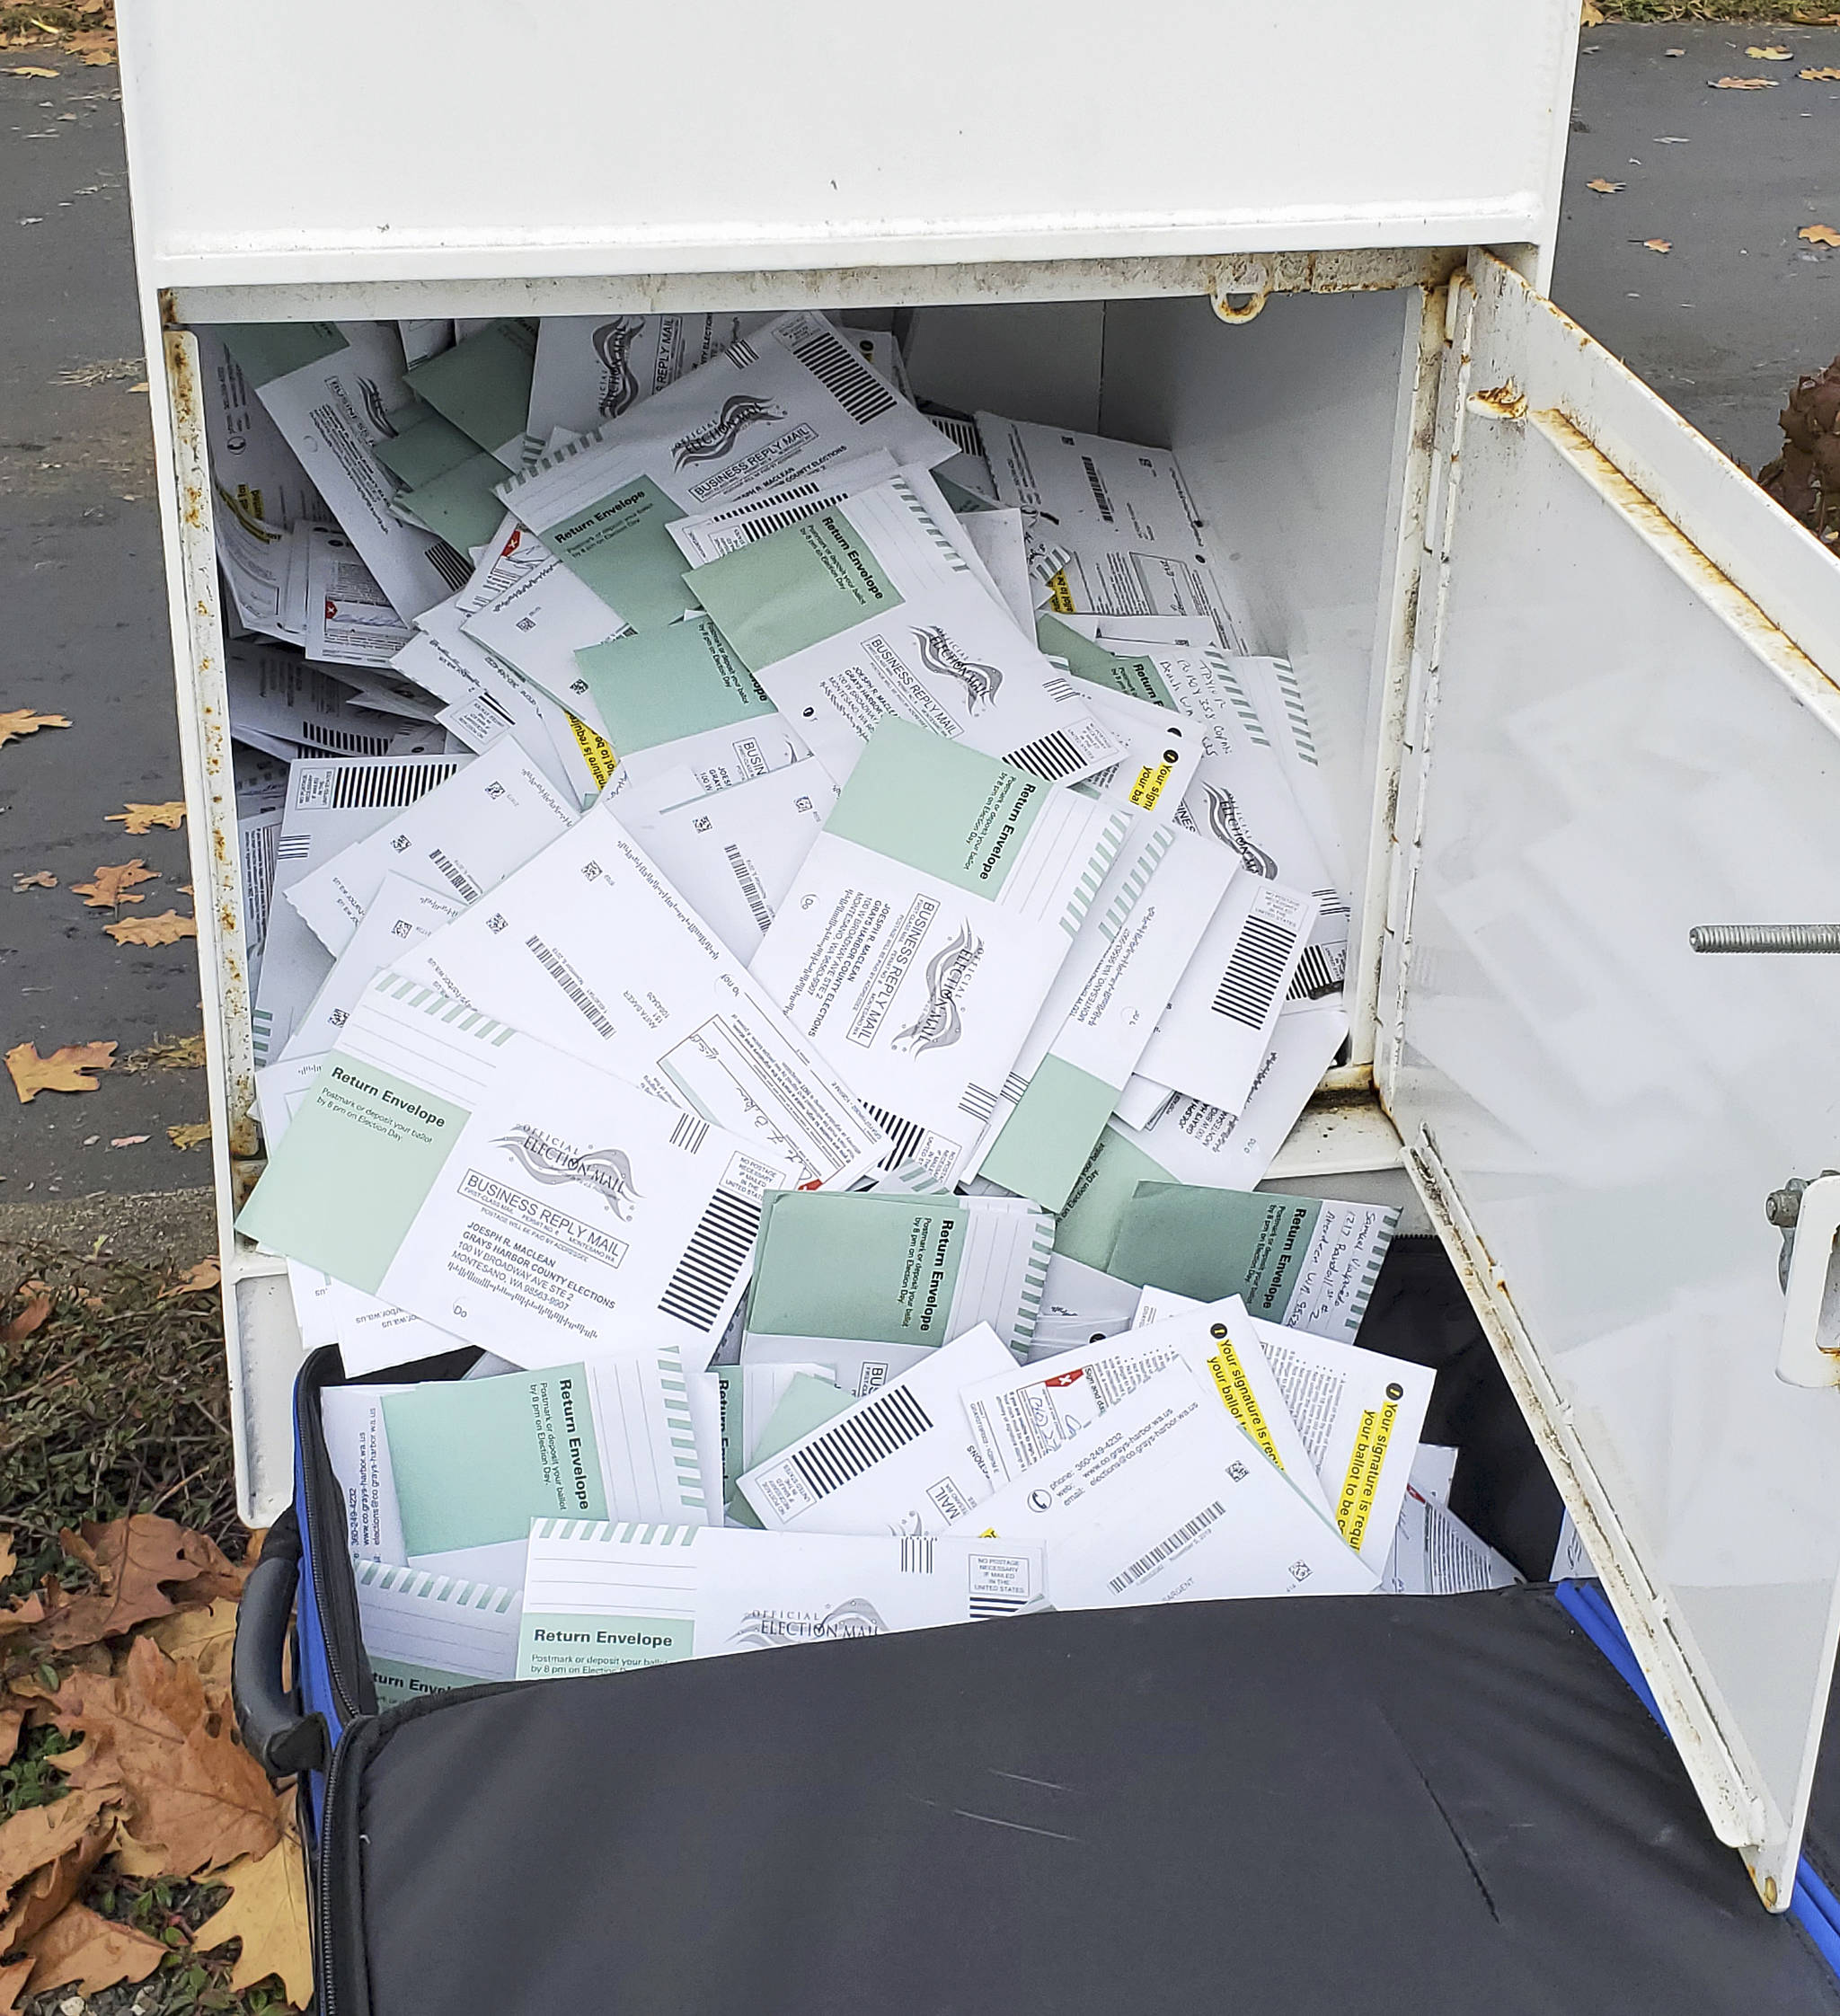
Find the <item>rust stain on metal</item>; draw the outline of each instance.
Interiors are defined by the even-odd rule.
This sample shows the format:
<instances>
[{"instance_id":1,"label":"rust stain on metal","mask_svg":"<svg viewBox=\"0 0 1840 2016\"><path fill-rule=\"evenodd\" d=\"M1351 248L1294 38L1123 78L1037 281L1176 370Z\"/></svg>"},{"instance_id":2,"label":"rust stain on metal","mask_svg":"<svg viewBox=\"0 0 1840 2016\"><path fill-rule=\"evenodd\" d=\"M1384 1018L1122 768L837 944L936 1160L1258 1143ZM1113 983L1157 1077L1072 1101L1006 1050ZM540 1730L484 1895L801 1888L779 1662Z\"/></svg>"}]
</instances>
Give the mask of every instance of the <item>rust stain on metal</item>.
<instances>
[{"instance_id":1,"label":"rust stain on metal","mask_svg":"<svg viewBox=\"0 0 1840 2016\"><path fill-rule=\"evenodd\" d=\"M1499 419L1517 421L1525 418L1528 411L1528 399L1510 380L1498 386L1472 393L1469 402L1473 409Z\"/></svg>"}]
</instances>

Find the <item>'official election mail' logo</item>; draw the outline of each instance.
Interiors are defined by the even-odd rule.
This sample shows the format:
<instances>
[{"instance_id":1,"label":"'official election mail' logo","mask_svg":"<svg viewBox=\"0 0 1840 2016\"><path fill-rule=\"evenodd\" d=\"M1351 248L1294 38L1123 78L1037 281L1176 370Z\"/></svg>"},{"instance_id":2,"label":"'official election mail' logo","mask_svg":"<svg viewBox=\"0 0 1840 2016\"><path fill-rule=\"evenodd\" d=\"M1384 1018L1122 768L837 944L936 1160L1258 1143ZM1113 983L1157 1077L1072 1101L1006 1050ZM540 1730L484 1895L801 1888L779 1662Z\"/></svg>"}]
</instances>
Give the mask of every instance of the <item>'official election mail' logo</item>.
<instances>
[{"instance_id":1,"label":"'official election mail' logo","mask_svg":"<svg viewBox=\"0 0 1840 2016\"><path fill-rule=\"evenodd\" d=\"M924 974L928 1002L915 1023L891 1039L891 1046L916 1055L957 1044L963 1033L959 1000L982 957L983 944L966 923L951 942L928 961Z\"/></svg>"},{"instance_id":2,"label":"'official election mail' logo","mask_svg":"<svg viewBox=\"0 0 1840 2016\"><path fill-rule=\"evenodd\" d=\"M748 1613L740 1627L730 1635L727 1644L733 1649L761 1649L821 1640L862 1638L887 1633L888 1626L874 1605L865 1598L849 1599L820 1616L790 1614L784 1612L754 1611Z\"/></svg>"},{"instance_id":3,"label":"'official election mail' logo","mask_svg":"<svg viewBox=\"0 0 1840 2016\"><path fill-rule=\"evenodd\" d=\"M625 1153L616 1148L589 1150L579 1154L527 1126L520 1126L492 1144L507 1151L534 1181L551 1186L579 1184L600 1193L623 1222L632 1218L632 1204L641 1197L633 1183L632 1165Z\"/></svg>"},{"instance_id":4,"label":"'official election mail' logo","mask_svg":"<svg viewBox=\"0 0 1840 2016\"><path fill-rule=\"evenodd\" d=\"M739 437L748 427L765 421L779 421L786 416L768 402L751 395L733 394L725 401L719 415L704 428L687 434L674 444L676 464L680 470L694 463L723 459L732 451Z\"/></svg>"},{"instance_id":5,"label":"'official election mail' logo","mask_svg":"<svg viewBox=\"0 0 1840 2016\"><path fill-rule=\"evenodd\" d=\"M1215 836L1235 852L1251 872L1266 879L1277 880L1278 870L1275 859L1255 844L1246 833L1232 794L1204 782L1209 827Z\"/></svg>"},{"instance_id":6,"label":"'official election mail' logo","mask_svg":"<svg viewBox=\"0 0 1840 2016\"><path fill-rule=\"evenodd\" d=\"M640 383L631 366L629 353L644 326L641 317L621 316L595 327L590 341L605 374L601 394L597 405L599 412L609 420L619 416L638 401L640 394Z\"/></svg>"},{"instance_id":7,"label":"'official election mail' logo","mask_svg":"<svg viewBox=\"0 0 1840 2016\"><path fill-rule=\"evenodd\" d=\"M942 628L916 629L914 634L924 668L932 673L955 680L965 689L969 711L975 716L995 699L1004 680L1001 671L987 664L967 658L957 650Z\"/></svg>"},{"instance_id":8,"label":"'official election mail' logo","mask_svg":"<svg viewBox=\"0 0 1840 2016\"><path fill-rule=\"evenodd\" d=\"M376 434L389 438L396 437L398 431L390 420L385 407L381 392L376 382L367 377L360 376L358 381L367 417Z\"/></svg>"}]
</instances>

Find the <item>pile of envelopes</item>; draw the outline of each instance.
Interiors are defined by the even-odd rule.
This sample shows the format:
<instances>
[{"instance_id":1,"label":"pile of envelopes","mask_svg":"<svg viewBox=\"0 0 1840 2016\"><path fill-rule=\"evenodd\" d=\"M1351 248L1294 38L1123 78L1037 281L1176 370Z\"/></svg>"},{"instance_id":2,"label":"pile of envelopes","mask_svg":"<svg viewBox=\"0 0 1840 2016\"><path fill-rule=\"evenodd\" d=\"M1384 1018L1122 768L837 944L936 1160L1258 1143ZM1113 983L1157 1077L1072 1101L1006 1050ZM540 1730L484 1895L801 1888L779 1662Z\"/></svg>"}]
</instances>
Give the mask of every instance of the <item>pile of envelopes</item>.
<instances>
[{"instance_id":1,"label":"pile of envelopes","mask_svg":"<svg viewBox=\"0 0 1840 2016\"><path fill-rule=\"evenodd\" d=\"M200 335L219 557L238 631L226 650L265 1166L238 1229L285 1259L305 1345L338 1344L349 1382L324 1398L370 1654L388 1694L1064 1608L1214 1597L1488 1587L1515 1574L1448 1512L1451 1453L1420 1446L1432 1375L1357 1341L1396 1215L1363 1204L1252 1191L1346 1036L1347 881L1300 686L1286 662L1249 649L1250 620L1167 450L916 402L894 335L798 313L230 327ZM463 1380L404 1384L390 1373L465 1344L484 1354Z\"/></svg>"}]
</instances>

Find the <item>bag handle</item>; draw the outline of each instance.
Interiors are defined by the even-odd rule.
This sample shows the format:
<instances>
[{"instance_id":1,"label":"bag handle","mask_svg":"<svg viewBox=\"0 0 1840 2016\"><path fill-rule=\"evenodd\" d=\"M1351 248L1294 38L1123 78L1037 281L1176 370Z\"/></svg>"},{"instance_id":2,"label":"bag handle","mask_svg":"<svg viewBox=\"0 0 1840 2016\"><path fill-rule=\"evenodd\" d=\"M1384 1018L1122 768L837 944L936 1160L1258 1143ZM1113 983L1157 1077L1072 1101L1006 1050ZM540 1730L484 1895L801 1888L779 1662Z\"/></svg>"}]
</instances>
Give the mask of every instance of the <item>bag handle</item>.
<instances>
[{"instance_id":1,"label":"bag handle","mask_svg":"<svg viewBox=\"0 0 1840 2016\"><path fill-rule=\"evenodd\" d=\"M233 1654L232 1691L238 1727L245 1746L276 1782L304 1771L324 1771L330 1756L328 1730L321 1714L303 1715L297 1685L284 1685L283 1676L302 1554L296 1516L291 1505L271 1525L260 1559L247 1578L241 1599Z\"/></svg>"}]
</instances>

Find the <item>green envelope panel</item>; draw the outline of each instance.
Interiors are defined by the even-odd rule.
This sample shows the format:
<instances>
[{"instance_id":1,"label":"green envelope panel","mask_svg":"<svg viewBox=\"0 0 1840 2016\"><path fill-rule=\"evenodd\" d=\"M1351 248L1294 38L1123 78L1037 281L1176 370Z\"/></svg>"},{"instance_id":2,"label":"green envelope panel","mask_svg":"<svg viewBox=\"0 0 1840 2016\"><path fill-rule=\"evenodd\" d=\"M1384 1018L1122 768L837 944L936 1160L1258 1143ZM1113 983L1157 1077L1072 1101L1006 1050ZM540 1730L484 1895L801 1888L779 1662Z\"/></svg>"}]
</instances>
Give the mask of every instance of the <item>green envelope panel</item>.
<instances>
[{"instance_id":1,"label":"green envelope panel","mask_svg":"<svg viewBox=\"0 0 1840 2016\"><path fill-rule=\"evenodd\" d=\"M617 638L575 651L575 661L606 723L607 735L618 751L632 753L774 711L772 703L708 617L695 617Z\"/></svg>"},{"instance_id":2,"label":"green envelope panel","mask_svg":"<svg viewBox=\"0 0 1840 2016\"><path fill-rule=\"evenodd\" d=\"M755 672L902 605L902 598L841 508L836 507L695 567L683 576L697 601L710 612L743 661Z\"/></svg>"},{"instance_id":3,"label":"green envelope panel","mask_svg":"<svg viewBox=\"0 0 1840 2016\"><path fill-rule=\"evenodd\" d=\"M980 1174L1051 1211L1059 1211L1076 1185L1096 1142L1104 1132L1119 1097L1118 1090L1052 1053L1044 1058L980 1166Z\"/></svg>"}]
</instances>

